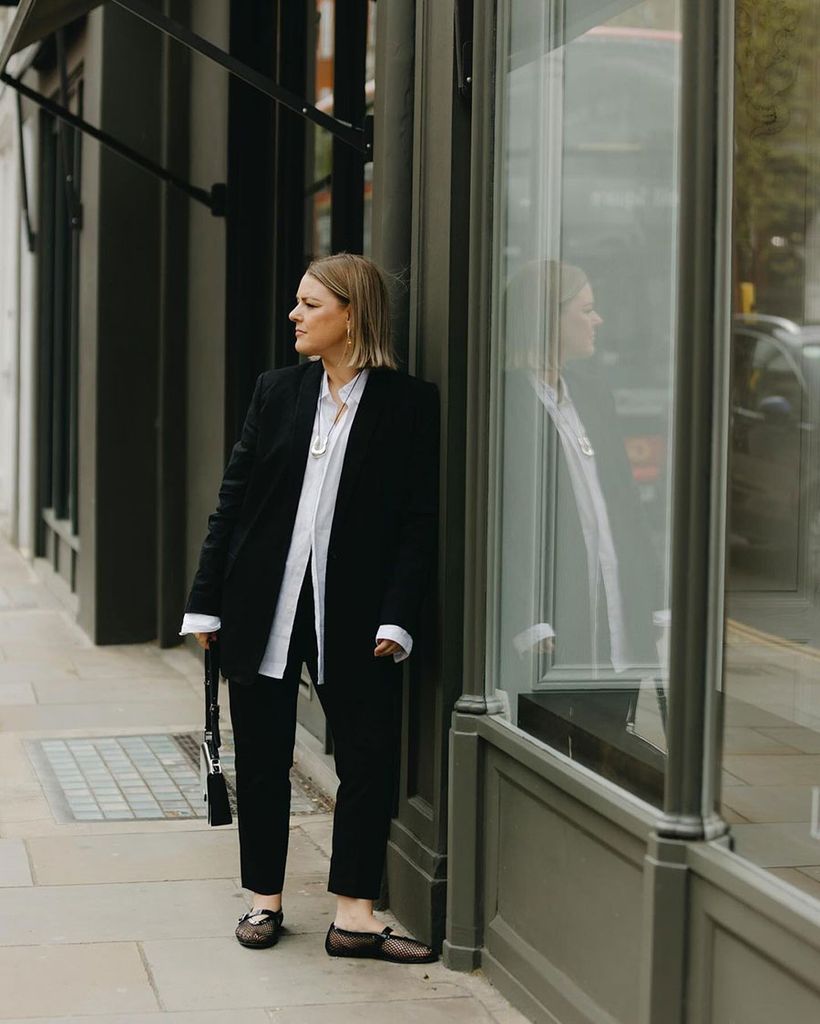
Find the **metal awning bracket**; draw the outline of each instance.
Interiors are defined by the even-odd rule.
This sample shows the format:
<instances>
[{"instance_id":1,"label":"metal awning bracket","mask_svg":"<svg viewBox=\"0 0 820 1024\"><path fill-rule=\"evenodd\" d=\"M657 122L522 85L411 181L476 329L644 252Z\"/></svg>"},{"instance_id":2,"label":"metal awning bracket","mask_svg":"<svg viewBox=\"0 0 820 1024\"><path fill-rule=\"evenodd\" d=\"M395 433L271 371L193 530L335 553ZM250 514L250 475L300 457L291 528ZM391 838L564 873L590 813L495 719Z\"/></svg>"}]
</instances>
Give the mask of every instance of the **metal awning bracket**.
<instances>
[{"instance_id":1,"label":"metal awning bracket","mask_svg":"<svg viewBox=\"0 0 820 1024\"><path fill-rule=\"evenodd\" d=\"M83 132L127 160L177 188L196 201L210 209L214 216L224 216L226 207L226 186L219 184L213 185L210 191L192 185L177 175L151 160L107 133L90 124L58 103L40 94L3 70L0 74L0 81L14 89L18 94L30 100L64 123Z\"/></svg>"},{"instance_id":2,"label":"metal awning bracket","mask_svg":"<svg viewBox=\"0 0 820 1024\"><path fill-rule=\"evenodd\" d=\"M213 184L210 191L210 207L212 215L216 217L225 217L227 213L227 202L228 192L227 185L223 183Z\"/></svg>"},{"instance_id":3,"label":"metal awning bracket","mask_svg":"<svg viewBox=\"0 0 820 1024\"><path fill-rule=\"evenodd\" d=\"M474 4L473 0L455 0L455 54L458 86L459 92L463 99L469 101L471 97L472 81L472 52Z\"/></svg>"},{"instance_id":4,"label":"metal awning bracket","mask_svg":"<svg viewBox=\"0 0 820 1024\"><path fill-rule=\"evenodd\" d=\"M364 136L365 150L370 160L373 158L374 132L374 114L369 114L365 116L364 127Z\"/></svg>"}]
</instances>

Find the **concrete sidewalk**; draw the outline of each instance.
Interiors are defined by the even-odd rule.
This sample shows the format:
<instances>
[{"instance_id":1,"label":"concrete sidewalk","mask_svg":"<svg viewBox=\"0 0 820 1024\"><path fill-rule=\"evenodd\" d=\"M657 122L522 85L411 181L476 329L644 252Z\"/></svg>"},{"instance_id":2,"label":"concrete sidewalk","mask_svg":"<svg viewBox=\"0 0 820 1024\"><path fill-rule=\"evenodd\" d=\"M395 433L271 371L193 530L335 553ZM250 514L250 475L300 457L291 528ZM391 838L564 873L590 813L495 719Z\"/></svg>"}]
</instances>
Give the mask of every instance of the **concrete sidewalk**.
<instances>
[{"instance_id":1,"label":"concrete sidewalk","mask_svg":"<svg viewBox=\"0 0 820 1024\"><path fill-rule=\"evenodd\" d=\"M12 548L0 542L0 1020L117 1024L151 1024L160 1019L179 1024L332 1024L379 1022L506 1024L525 1021L481 976L451 973L440 964L414 967L329 959L323 951L323 940L334 902L325 892L331 815L310 789L296 792L285 900L287 932L272 950L246 950L237 944L232 931L249 902L239 882L236 826L213 829L196 816L198 777L190 756L202 719L200 661L183 648L163 652L152 644L98 648L92 645ZM227 691L222 687L223 721L228 739Z\"/></svg>"}]
</instances>

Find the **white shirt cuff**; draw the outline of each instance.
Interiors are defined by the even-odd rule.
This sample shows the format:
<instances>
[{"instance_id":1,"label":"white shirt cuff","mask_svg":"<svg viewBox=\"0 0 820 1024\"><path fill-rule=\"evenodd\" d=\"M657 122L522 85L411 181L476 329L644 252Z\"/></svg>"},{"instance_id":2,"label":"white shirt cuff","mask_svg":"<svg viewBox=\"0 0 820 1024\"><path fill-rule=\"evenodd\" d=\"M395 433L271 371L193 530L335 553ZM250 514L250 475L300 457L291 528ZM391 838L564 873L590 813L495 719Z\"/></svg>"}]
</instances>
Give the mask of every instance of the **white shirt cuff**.
<instances>
[{"instance_id":1,"label":"white shirt cuff","mask_svg":"<svg viewBox=\"0 0 820 1024\"><path fill-rule=\"evenodd\" d=\"M544 639L554 637L556 635L552 627L547 623L536 623L519 633L514 637L512 642L519 654L523 654L530 650L538 643Z\"/></svg>"},{"instance_id":2,"label":"white shirt cuff","mask_svg":"<svg viewBox=\"0 0 820 1024\"><path fill-rule=\"evenodd\" d=\"M383 639L391 640L397 643L402 647L402 651L394 652L393 656L394 662L399 662L407 658L412 650L413 640L409 633L397 625L388 624L380 626L376 635L376 642Z\"/></svg>"},{"instance_id":3,"label":"white shirt cuff","mask_svg":"<svg viewBox=\"0 0 820 1024\"><path fill-rule=\"evenodd\" d=\"M181 629L178 635L184 635L194 633L208 633L216 631L221 628L221 621L220 617L196 613L188 613L184 615Z\"/></svg>"}]
</instances>

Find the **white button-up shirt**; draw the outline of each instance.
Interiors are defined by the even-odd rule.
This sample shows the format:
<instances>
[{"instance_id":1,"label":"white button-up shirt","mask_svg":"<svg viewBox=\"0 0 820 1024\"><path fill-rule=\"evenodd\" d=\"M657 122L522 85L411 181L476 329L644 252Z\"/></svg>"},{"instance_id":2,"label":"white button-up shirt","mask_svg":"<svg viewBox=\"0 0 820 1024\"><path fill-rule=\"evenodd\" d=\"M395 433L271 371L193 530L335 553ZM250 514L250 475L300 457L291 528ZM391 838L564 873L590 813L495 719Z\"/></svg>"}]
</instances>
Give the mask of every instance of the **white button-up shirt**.
<instances>
[{"instance_id":1,"label":"white button-up shirt","mask_svg":"<svg viewBox=\"0 0 820 1024\"><path fill-rule=\"evenodd\" d=\"M318 458L309 453L282 582L267 645L258 671L260 675L280 678L284 676L299 595L310 555L314 598L314 612L318 657L317 685L324 683L324 600L328 547L343 463L351 427L367 383L368 372L366 368L339 390L339 399L346 406L335 425L331 427L339 409L329 389L327 373L323 374L312 438L320 432L322 437L328 437L326 453ZM397 642L403 649L393 654L394 661L401 661L410 654L413 641L409 633L397 625L386 624L379 627L375 640L388 639ZM221 627L220 617L189 613L184 616L180 634L215 631Z\"/></svg>"},{"instance_id":2,"label":"white button-up shirt","mask_svg":"<svg viewBox=\"0 0 820 1024\"><path fill-rule=\"evenodd\" d=\"M562 380L564 394L560 400L555 389L531 374L531 380L558 433L566 461L581 524L587 556L589 594L593 650L595 650L600 624L599 603L599 580L603 583L609 632L611 661L616 673L625 670L629 661L622 595L619 579L618 560L605 500L598 476L595 455L583 453L580 440L586 432L566 386ZM536 623L513 640L520 651L546 637L554 637L555 633L548 623Z\"/></svg>"}]
</instances>

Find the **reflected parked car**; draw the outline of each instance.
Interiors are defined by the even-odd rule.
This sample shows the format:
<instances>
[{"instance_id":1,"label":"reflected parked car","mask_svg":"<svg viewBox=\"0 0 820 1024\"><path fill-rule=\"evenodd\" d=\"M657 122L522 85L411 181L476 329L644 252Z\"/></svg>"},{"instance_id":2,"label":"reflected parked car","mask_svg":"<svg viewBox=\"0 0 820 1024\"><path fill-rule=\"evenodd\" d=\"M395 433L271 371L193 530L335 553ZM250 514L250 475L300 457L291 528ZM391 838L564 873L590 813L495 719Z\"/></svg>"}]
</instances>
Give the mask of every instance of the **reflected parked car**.
<instances>
[{"instance_id":1,"label":"reflected parked car","mask_svg":"<svg viewBox=\"0 0 820 1024\"><path fill-rule=\"evenodd\" d=\"M820 508L817 427L820 410L820 326L801 327L786 319L764 315L737 315L733 321L730 459L730 504L729 508L730 590L737 592L779 591L812 602L820 567Z\"/></svg>"}]
</instances>

